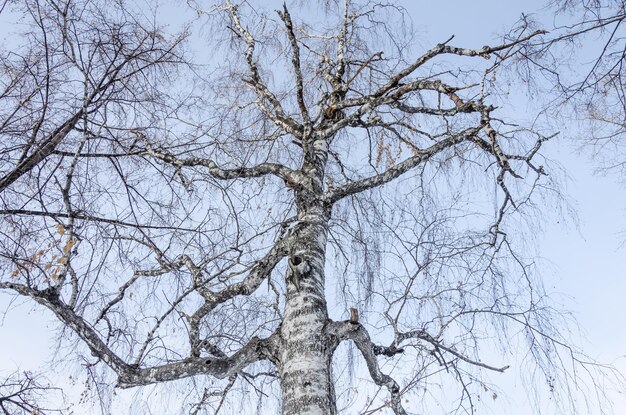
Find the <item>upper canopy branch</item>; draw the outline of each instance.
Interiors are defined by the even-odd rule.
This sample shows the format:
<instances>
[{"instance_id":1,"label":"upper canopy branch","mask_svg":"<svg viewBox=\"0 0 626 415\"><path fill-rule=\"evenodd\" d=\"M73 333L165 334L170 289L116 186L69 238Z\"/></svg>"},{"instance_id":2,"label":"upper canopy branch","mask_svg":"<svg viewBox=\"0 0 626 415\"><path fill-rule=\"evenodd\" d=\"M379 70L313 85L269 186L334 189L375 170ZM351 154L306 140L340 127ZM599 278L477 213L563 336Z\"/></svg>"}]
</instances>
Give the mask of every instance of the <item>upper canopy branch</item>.
<instances>
[{"instance_id":1,"label":"upper canopy branch","mask_svg":"<svg viewBox=\"0 0 626 415\"><path fill-rule=\"evenodd\" d=\"M483 128L481 127L473 127L451 136L423 150L416 150L417 154L401 162L381 173L367 178L356 181L330 191L325 196L325 200L331 204L343 198L387 183L419 165L442 151L474 136Z\"/></svg>"},{"instance_id":2,"label":"upper canopy branch","mask_svg":"<svg viewBox=\"0 0 626 415\"><path fill-rule=\"evenodd\" d=\"M420 67L438 55L449 54L472 57L476 56L480 56L488 59L492 53L508 49L517 45L523 43L536 36L547 33L542 30L538 30L525 37L521 37L511 42L491 47L487 46L480 49L461 48L447 45L455 36L451 37L443 43L437 45L429 50L417 59L413 63L397 73L389 79L389 81L372 94L373 97L379 97L387 93L391 90L397 87L401 80L407 77Z\"/></svg>"},{"instance_id":3,"label":"upper canopy branch","mask_svg":"<svg viewBox=\"0 0 626 415\"><path fill-rule=\"evenodd\" d=\"M482 108L480 103L473 101L464 102L457 94L458 91L469 87L453 87L439 80L418 80L404 84L400 84L386 95L383 97L365 96L357 98L345 99L337 103L337 109L343 109L358 106L368 105L373 108L382 105L390 105L396 107L409 113L428 113L427 109L420 110L415 110L411 107L405 104L399 104L400 100L404 98L411 92L426 90L435 91L450 98L458 112L467 112L476 111L476 108ZM429 108L428 110L432 111L441 110L440 108ZM434 115L440 115L438 112Z\"/></svg>"},{"instance_id":4,"label":"upper canopy branch","mask_svg":"<svg viewBox=\"0 0 626 415\"><path fill-rule=\"evenodd\" d=\"M348 126L356 124L363 125L362 117L385 105L398 110L406 114L426 114L440 116L453 116L460 113L471 113L494 110L492 106L485 105L481 100L464 99L459 96L458 91L471 88L477 85L469 85L458 87L450 85L440 80L420 79L411 82L403 83L397 83L386 93L382 95L371 94L353 98L346 98L333 103L333 110L341 112L347 108L359 107L352 112L338 120L322 131L322 135L327 137ZM454 106L449 109L442 109L440 105L431 107L414 107L402 102L413 93L419 94L420 91L434 91L449 98Z\"/></svg>"},{"instance_id":5,"label":"upper canopy branch","mask_svg":"<svg viewBox=\"0 0 626 415\"><path fill-rule=\"evenodd\" d=\"M30 34L32 44L42 43L45 71L39 67L40 62L26 60L13 62L5 57L0 57L3 65L8 65L2 76L16 74L0 94L8 114L0 114L0 136L4 144L17 142L17 146L0 149L0 152L10 154L19 149L21 154L15 161L15 167L0 177L0 193L21 177L27 174L57 151L82 119L86 123L93 123L92 118L97 118L101 109L117 99L132 82L144 82L139 80L148 70L183 61L176 52L186 36L180 36L168 41L155 29L149 29L139 26L128 32L99 32L100 40L76 39L79 26L68 30L68 4L64 10L52 4L52 10L45 11L38 8L35 17L39 22L37 31ZM71 91L63 89L67 86L53 80L60 77L61 72L74 73L82 88ZM58 102L51 101L56 89L62 90L68 101ZM12 100L13 96L22 94L19 88L34 88L27 96L18 100ZM60 108L69 115L57 120L55 114ZM127 43L121 33L127 36L134 36L134 43ZM82 101L72 101L69 97L82 96ZM107 19L98 15L99 23L104 24ZM41 102L33 98L42 94ZM57 62L54 66L49 65L52 61Z\"/></svg>"},{"instance_id":6,"label":"upper canopy branch","mask_svg":"<svg viewBox=\"0 0 626 415\"><path fill-rule=\"evenodd\" d=\"M304 121L305 125L310 125L311 121L304 98L304 91L303 78L300 60L300 51L297 39L294 32L292 20L287 8L286 4L283 4L283 12L278 11L279 16L283 20L291 46L292 52L292 63L294 71L294 75L296 80L296 92L297 100L301 115Z\"/></svg>"},{"instance_id":7,"label":"upper canopy branch","mask_svg":"<svg viewBox=\"0 0 626 415\"><path fill-rule=\"evenodd\" d=\"M249 71L252 79L244 79L244 82L248 84L254 90L261 101L258 102L260 109L279 127L299 138L302 138L303 127L292 118L286 114L279 100L269 89L266 84L262 81L257 64L254 59L255 40L251 33L243 26L237 13L237 6L229 2L227 4L229 14L234 27L235 34L245 42L247 46L245 57ZM263 102L265 100L271 104L273 111L271 111Z\"/></svg>"},{"instance_id":8,"label":"upper canopy branch","mask_svg":"<svg viewBox=\"0 0 626 415\"><path fill-rule=\"evenodd\" d=\"M392 75L385 84L379 87L373 92L356 96L344 97L354 77L347 81L343 85L337 86L337 80L333 78L333 90L340 90L344 93L334 97L339 99L328 104L332 107L325 110L334 113L352 107L359 107L353 113L341 118L326 128L322 133L326 136L331 136L341 129L349 125L381 105L391 105L406 113L421 113L437 115L454 115L458 113L477 112L486 108L482 103L471 100L465 102L456 94L459 90L467 88L472 86L456 87L448 85L440 80L424 79L405 81L405 79L436 56L444 54L450 54L469 57L480 56L488 59L491 53L509 49L545 32L541 31L535 31L529 35L501 45L479 49L460 48L448 45L453 37L429 50L417 59L410 65ZM454 104L454 109L444 111L439 108L413 107L400 103L409 93L423 90L431 90L447 96ZM358 69L357 74L361 72L362 68ZM367 63L372 60L368 58Z\"/></svg>"}]
</instances>

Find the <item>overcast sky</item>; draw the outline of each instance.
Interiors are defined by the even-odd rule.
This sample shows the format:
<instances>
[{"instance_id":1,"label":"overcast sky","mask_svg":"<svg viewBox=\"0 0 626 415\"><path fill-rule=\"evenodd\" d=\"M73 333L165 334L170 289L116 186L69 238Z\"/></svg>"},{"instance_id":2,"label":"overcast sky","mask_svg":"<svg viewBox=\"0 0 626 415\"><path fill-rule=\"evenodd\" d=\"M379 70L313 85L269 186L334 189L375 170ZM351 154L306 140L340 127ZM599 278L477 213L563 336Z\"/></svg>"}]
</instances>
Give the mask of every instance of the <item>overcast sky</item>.
<instances>
[{"instance_id":1,"label":"overcast sky","mask_svg":"<svg viewBox=\"0 0 626 415\"><path fill-rule=\"evenodd\" d=\"M582 330L583 338L574 337L589 355L603 362L612 363L626 373L626 300L626 248L620 247L626 238L626 187L613 176L601 176L594 174L595 167L589 154L578 151L574 142L564 137L546 146L549 156L559 161L569 176L562 191L576 209L578 219L555 220L551 213L538 241L546 287L565 310L570 310ZM470 1L451 0L437 5L431 1L404 1L424 45L440 43L454 33L456 45L474 47L494 43L495 36L509 27L523 13L538 12L542 4L540 0L520 2L496 0L478 0ZM0 331L0 371L8 372L17 369L50 372L49 363L56 347L47 329L52 326L52 314L46 310L23 301L12 303L9 295L0 292L0 310L10 310L4 317ZM525 415L529 413L523 386L511 375L503 375L506 395L489 405L494 413ZM609 394L613 397L617 409L626 407L626 398L623 392L615 391ZM62 379L67 379L68 373L63 373ZM0 16L0 35L3 26Z\"/></svg>"}]
</instances>

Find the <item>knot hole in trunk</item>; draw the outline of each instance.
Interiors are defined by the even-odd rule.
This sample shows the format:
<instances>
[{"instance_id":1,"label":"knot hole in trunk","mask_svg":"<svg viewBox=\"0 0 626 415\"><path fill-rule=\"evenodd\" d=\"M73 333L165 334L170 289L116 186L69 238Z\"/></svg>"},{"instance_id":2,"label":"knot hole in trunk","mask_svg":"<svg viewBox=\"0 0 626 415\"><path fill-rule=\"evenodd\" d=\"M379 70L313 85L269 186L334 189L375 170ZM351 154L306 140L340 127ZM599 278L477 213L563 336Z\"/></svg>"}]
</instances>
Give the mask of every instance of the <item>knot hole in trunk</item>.
<instances>
[{"instance_id":1,"label":"knot hole in trunk","mask_svg":"<svg viewBox=\"0 0 626 415\"><path fill-rule=\"evenodd\" d=\"M292 269L300 278L311 271L311 267L305 256L299 253L294 253L290 259L290 265Z\"/></svg>"},{"instance_id":2,"label":"knot hole in trunk","mask_svg":"<svg viewBox=\"0 0 626 415\"><path fill-rule=\"evenodd\" d=\"M300 282L312 269L306 257L303 252L295 252L290 256L289 261L289 267L291 270L291 275L292 281L298 291L300 290Z\"/></svg>"}]
</instances>

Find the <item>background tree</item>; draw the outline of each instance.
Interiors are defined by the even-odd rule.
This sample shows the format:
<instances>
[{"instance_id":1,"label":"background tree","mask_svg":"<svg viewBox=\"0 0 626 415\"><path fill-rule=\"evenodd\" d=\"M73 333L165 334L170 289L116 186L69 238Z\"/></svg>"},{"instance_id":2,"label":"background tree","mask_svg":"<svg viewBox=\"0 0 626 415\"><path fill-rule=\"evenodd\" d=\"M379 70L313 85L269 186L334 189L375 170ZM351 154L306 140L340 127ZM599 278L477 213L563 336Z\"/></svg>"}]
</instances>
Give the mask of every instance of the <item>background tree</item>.
<instances>
[{"instance_id":1,"label":"background tree","mask_svg":"<svg viewBox=\"0 0 626 415\"><path fill-rule=\"evenodd\" d=\"M31 24L20 45L2 53L0 125L2 163L0 170L2 289L30 298L52 311L66 329L60 333L83 354L81 358L99 386L137 387L187 379L184 408L195 414L232 405L228 392L250 388L267 409L276 396L284 414L329 414L342 410L404 414L426 408L436 396L435 387L449 379L457 383L454 397L446 393L444 405L453 412L472 413L485 390L497 397L485 380L485 372L502 372L521 360L546 382L545 390L571 405L565 411L584 410L588 397L569 398L586 389L580 371L593 383L603 373L568 343L565 328L546 296L531 258L519 254L525 240L533 233L540 201L558 197L541 147L554 133L535 126L520 126L499 109L498 74L540 40L544 32L523 25L500 44L477 49L458 47L452 38L418 51L400 8L390 3L327 2L324 13L313 13L310 21L293 18L287 6L276 12L229 3L210 7L189 3L212 37L210 64L193 64L184 52L186 32L173 36L153 22L159 20L123 2L29 0L15 6ZM358 387L373 394L357 400L343 385L342 374L353 372L357 360L364 362L370 377Z\"/></svg>"}]
</instances>

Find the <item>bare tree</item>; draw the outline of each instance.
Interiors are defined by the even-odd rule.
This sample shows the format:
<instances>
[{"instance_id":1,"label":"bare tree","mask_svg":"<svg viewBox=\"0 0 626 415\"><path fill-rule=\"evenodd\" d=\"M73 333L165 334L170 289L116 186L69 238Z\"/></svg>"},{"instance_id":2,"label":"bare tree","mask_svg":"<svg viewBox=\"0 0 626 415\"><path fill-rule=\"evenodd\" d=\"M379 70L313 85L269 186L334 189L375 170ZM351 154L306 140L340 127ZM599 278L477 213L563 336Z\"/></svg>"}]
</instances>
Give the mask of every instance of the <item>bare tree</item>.
<instances>
[{"instance_id":1,"label":"bare tree","mask_svg":"<svg viewBox=\"0 0 626 415\"><path fill-rule=\"evenodd\" d=\"M196 392L185 404L192 413L217 412L229 403L228 392L250 387L265 403L278 387L283 414L335 414L350 401L337 382L339 369L364 361L370 378L358 387L375 391L372 399L355 400L353 411L406 414L428 405L429 388L450 379L456 382L456 395L444 403L452 411L471 414L485 390L497 397L485 380L485 372L502 372L522 360L547 383L545 389L571 404L567 412L585 407L567 398L585 390L578 371L588 372L593 383L597 368L568 343L567 332L544 291L531 257L520 254L530 234L542 197L558 196L540 149L554 133L518 125L497 107L497 73L507 62L519 58L544 32L522 27L501 44L476 49L457 47L453 37L417 52L409 31L402 33L405 12L394 4L331 2L309 22L293 18L287 6L275 12L231 3L208 7L189 2L212 39L209 65L191 64L183 52L185 34L174 36L149 22L157 20L120 1L27 0L20 10L31 25L20 48L3 52L0 89L1 183L0 192L2 289L29 298L52 311L66 329L62 335L80 339L89 369L104 367L119 388L128 388L186 379Z\"/></svg>"}]
</instances>

